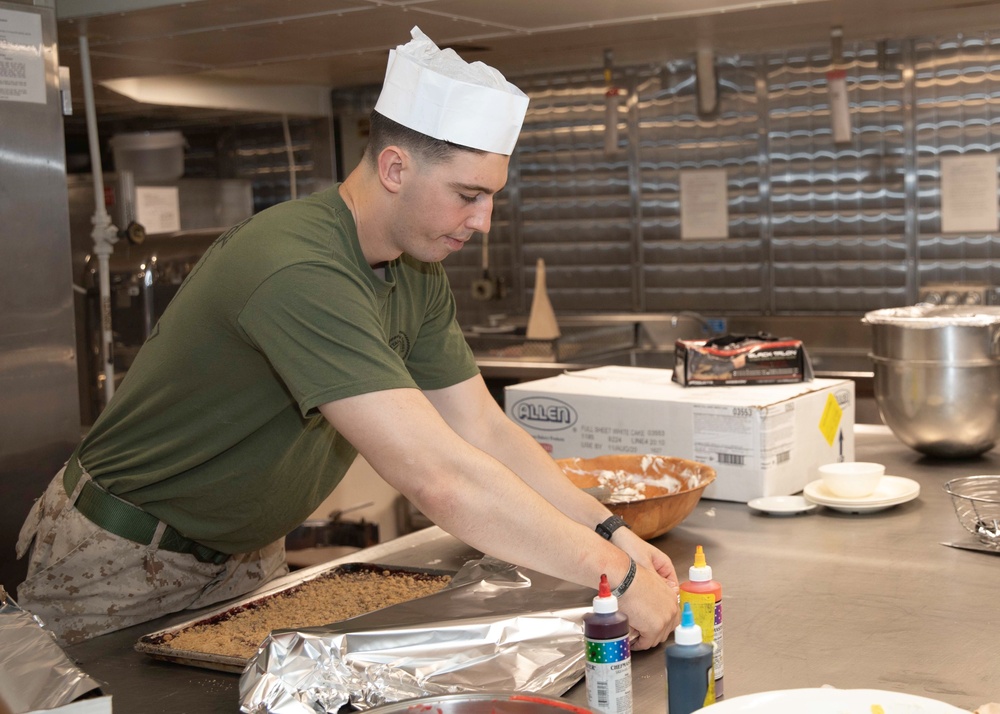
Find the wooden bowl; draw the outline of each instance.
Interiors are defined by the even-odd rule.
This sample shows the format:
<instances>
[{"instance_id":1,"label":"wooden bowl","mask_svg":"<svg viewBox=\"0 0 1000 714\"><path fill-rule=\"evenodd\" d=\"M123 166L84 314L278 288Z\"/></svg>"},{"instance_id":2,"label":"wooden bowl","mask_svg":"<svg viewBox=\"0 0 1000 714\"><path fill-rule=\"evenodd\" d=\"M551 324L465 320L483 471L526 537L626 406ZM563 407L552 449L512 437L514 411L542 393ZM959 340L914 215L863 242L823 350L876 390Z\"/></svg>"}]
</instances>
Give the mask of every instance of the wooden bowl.
<instances>
[{"instance_id":1,"label":"wooden bowl","mask_svg":"<svg viewBox=\"0 0 1000 714\"><path fill-rule=\"evenodd\" d=\"M632 531L647 540L660 536L679 524L693 511L705 488L715 480L717 474L713 468L701 463L681 458L653 455L620 454L585 458L578 457L558 459L557 463L572 482L581 489L602 485L601 473L627 474L636 482L645 483L645 498L607 504L610 510L624 519Z\"/></svg>"}]
</instances>

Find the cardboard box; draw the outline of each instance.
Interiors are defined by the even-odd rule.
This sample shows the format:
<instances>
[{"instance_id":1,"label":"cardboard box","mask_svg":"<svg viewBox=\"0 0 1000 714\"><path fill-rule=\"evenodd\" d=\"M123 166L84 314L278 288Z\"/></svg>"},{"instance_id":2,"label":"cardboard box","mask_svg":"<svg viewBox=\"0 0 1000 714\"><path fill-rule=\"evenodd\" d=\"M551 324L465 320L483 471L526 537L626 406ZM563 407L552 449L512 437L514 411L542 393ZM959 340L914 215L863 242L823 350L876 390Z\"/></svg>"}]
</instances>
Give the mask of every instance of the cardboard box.
<instances>
[{"instance_id":1,"label":"cardboard box","mask_svg":"<svg viewBox=\"0 0 1000 714\"><path fill-rule=\"evenodd\" d=\"M714 467L718 476L703 497L744 503L756 497L795 494L817 477L816 469L821 464L854 459L855 390L853 380L816 379L809 382L760 386L683 387L673 382L671 370L607 366L505 387L506 414L535 437L555 458L622 453L650 453L688 458Z\"/></svg>"}]
</instances>

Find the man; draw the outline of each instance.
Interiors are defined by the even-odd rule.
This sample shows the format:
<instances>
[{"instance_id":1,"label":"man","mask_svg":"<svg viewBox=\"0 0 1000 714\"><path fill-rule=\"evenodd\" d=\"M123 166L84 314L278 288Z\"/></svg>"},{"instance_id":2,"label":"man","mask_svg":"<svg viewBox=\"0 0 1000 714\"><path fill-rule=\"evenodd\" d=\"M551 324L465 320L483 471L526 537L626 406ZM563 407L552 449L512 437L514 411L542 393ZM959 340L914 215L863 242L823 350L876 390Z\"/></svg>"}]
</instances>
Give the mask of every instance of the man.
<instances>
[{"instance_id":1,"label":"man","mask_svg":"<svg viewBox=\"0 0 1000 714\"><path fill-rule=\"evenodd\" d=\"M604 506L571 485L542 447L504 415L488 392L455 319L455 304L440 261L490 225L493 197L506 183L509 158L526 111L527 97L494 70L439 49L414 27L413 40L391 53L384 86L372 117L370 141L360 166L340 185L309 198L275 206L225 233L206 252L165 312L110 404L29 515L18 542L19 557L31 550L28 579L18 588L18 600L68 644L186 608L201 607L244 594L286 570L282 539L323 501L360 451L379 474L445 530L489 555L593 587L606 572L645 649L665 640L677 619L676 575L668 556L617 525Z\"/></svg>"}]
</instances>

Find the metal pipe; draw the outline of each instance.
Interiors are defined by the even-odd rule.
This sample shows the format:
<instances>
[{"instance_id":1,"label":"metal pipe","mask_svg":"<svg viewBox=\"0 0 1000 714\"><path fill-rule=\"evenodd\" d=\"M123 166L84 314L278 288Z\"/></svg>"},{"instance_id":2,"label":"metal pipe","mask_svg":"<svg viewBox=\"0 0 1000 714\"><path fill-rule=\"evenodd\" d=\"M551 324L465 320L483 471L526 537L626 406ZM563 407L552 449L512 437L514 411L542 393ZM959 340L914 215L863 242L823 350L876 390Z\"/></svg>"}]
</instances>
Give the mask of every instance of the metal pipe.
<instances>
[{"instance_id":1,"label":"metal pipe","mask_svg":"<svg viewBox=\"0 0 1000 714\"><path fill-rule=\"evenodd\" d=\"M114 393L113 337L111 320L110 277L109 258L113 251L113 245L117 240L117 229L113 226L104 204L104 190L103 171L100 153L86 23L84 20L79 38L80 54L89 149L93 176L95 209L92 219L93 227L92 234L94 253L98 260L100 331L100 355L104 383L105 407Z\"/></svg>"},{"instance_id":2,"label":"metal pipe","mask_svg":"<svg viewBox=\"0 0 1000 714\"><path fill-rule=\"evenodd\" d=\"M604 72L606 88L605 97L605 117L604 150L606 155L613 156L618 148L618 108L621 91L613 82L613 51L607 48L604 52Z\"/></svg>"},{"instance_id":3,"label":"metal pipe","mask_svg":"<svg viewBox=\"0 0 1000 714\"><path fill-rule=\"evenodd\" d=\"M152 257L149 261L145 263L141 266L142 272L142 278L141 297L143 320L143 338L144 340L149 338L155 325L155 301L154 288L155 278L156 258Z\"/></svg>"},{"instance_id":4,"label":"metal pipe","mask_svg":"<svg viewBox=\"0 0 1000 714\"><path fill-rule=\"evenodd\" d=\"M290 198L294 201L297 197L297 169L294 158L294 149L292 143L289 124L287 115L282 115L282 122L285 145L288 166L290 185Z\"/></svg>"}]
</instances>

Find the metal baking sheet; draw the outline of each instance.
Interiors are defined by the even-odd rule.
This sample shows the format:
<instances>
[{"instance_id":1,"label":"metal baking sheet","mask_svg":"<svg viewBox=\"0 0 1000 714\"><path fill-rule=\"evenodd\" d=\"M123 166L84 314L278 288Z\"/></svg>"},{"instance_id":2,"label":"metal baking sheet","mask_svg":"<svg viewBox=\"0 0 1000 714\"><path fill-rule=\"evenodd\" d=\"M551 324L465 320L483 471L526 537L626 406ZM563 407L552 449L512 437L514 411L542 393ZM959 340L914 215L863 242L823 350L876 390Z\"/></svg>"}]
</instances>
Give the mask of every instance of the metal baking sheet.
<instances>
[{"instance_id":1,"label":"metal baking sheet","mask_svg":"<svg viewBox=\"0 0 1000 714\"><path fill-rule=\"evenodd\" d=\"M175 663L226 672L241 673L249 662L248 658L202 652L171 647L164 643L164 638L196 625L209 624L222 621L241 611L251 608L268 599L290 591L309 581L331 575L362 572L387 572L390 576L411 575L424 575L434 577L453 576L454 572L449 571L358 562L352 563L331 564L328 568L302 570L299 578L294 573L281 579L280 584L271 589L256 593L238 601L227 603L218 609L179 624L144 635L135 645L136 650L157 659Z\"/></svg>"}]
</instances>

